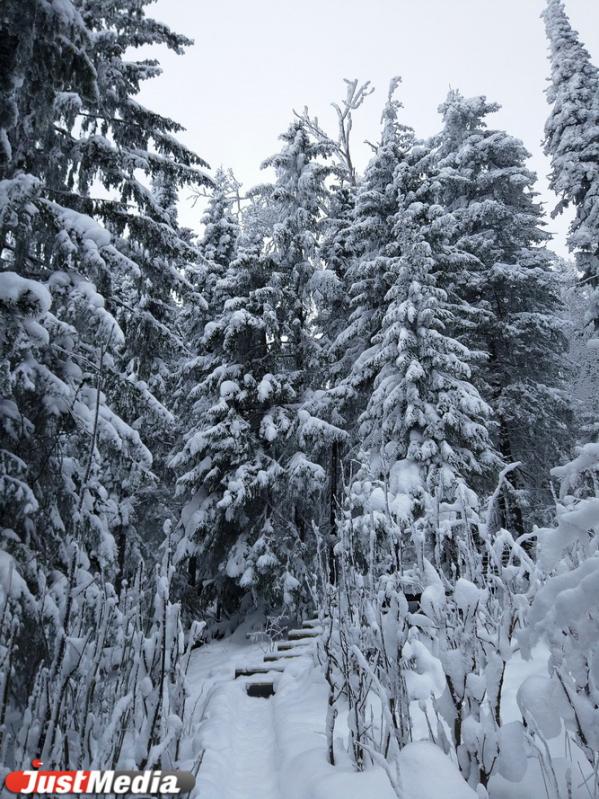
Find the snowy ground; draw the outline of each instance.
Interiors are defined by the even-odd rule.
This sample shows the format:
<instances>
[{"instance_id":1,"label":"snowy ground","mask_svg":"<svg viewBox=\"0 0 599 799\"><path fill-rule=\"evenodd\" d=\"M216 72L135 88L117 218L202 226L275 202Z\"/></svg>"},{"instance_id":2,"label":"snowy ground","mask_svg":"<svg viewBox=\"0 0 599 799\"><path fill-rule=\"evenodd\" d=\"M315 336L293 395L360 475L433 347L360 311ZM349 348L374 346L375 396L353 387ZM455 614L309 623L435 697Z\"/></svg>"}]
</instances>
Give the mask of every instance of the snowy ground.
<instances>
[{"instance_id":1,"label":"snowy ground","mask_svg":"<svg viewBox=\"0 0 599 799\"><path fill-rule=\"evenodd\" d=\"M234 669L239 666L261 664L266 645L247 642L243 628L230 638L204 646L194 654L189 676L197 700L196 713L202 719L198 741L205 751L193 799L338 799L396 799L386 774L378 767L357 775L353 770L345 751L347 736L343 715L338 719L336 748L337 766L331 767L326 760L325 725L327 686L311 655L296 658L286 664L284 673L272 672L276 693L269 699L247 697L245 686L249 678L234 679ZM464 783L455 765L436 747L422 740L407 746L402 753L401 776L406 799L476 799L476 793ZM520 719L516 698L517 688L528 674L545 673L546 653L540 650L532 662L514 658L506 682L503 711L505 721ZM536 762L531 760L525 780L515 784L496 777L490 787L490 799L543 799L546 793ZM426 737L426 728L416 720L415 737ZM580 789L574 797L586 795Z\"/></svg>"}]
</instances>

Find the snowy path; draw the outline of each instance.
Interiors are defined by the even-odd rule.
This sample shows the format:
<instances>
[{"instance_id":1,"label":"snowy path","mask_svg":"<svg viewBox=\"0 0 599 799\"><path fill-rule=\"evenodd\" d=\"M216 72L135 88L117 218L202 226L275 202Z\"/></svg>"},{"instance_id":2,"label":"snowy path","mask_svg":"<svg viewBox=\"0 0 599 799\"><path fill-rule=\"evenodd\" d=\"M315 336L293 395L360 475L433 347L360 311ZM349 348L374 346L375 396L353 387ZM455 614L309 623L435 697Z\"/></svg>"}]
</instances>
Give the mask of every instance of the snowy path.
<instances>
[{"instance_id":1,"label":"snowy path","mask_svg":"<svg viewBox=\"0 0 599 799\"><path fill-rule=\"evenodd\" d=\"M267 699L248 697L245 685L254 678L234 678L236 666L263 665L264 647L245 640L244 630L227 639L213 642L194 652L188 677L197 700L197 732L189 742L193 749L190 753L191 763L202 750L204 754L192 799L376 799L397 799L383 769L375 768L356 774L347 755L348 728L346 714L342 712L337 721L335 746L337 763L334 768L327 761L325 726L328 689L321 670L309 652L286 663L283 672L273 671L269 675L275 685L275 695ZM426 741L408 745L402 753L400 767L407 799L476 799L476 793L464 783L455 766L438 748ZM508 793L498 794L491 799L522 799ZM531 792L525 799L540 799L540 795ZM269 679L265 674L255 679Z\"/></svg>"},{"instance_id":2,"label":"snowy path","mask_svg":"<svg viewBox=\"0 0 599 799\"><path fill-rule=\"evenodd\" d=\"M246 684L252 680L242 678L234 679L235 667L260 665L267 650L264 644L248 642L242 629L237 634L223 641L216 641L201 648L194 654L189 676L192 686L201 696L200 705L205 711L199 745L206 750L198 781L198 787L191 799L278 799L283 795L279 789L280 755L277 742L274 699L252 698L246 694ZM273 671L273 677L276 681L281 675ZM261 675L258 679L269 679Z\"/></svg>"},{"instance_id":3,"label":"snowy path","mask_svg":"<svg viewBox=\"0 0 599 799\"><path fill-rule=\"evenodd\" d=\"M271 699L258 699L248 697L242 689L239 696L238 711L232 733L232 747L234 755L231 759L231 771L226 799L276 799L280 796L277 772L277 760L274 720L274 705Z\"/></svg>"}]
</instances>

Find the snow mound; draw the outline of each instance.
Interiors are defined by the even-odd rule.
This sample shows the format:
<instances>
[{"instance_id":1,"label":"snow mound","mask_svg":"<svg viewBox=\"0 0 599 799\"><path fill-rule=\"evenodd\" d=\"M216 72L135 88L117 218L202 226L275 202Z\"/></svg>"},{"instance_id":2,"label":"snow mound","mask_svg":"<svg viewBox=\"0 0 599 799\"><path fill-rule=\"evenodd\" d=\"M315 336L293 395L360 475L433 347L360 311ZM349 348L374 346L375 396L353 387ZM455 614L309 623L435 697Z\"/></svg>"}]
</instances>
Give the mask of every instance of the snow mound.
<instances>
[{"instance_id":1,"label":"snow mound","mask_svg":"<svg viewBox=\"0 0 599 799\"><path fill-rule=\"evenodd\" d=\"M406 799L454 799L477 799L477 793L465 783L456 765L444 754L440 748L429 742L421 741L406 745L400 755L400 772Z\"/></svg>"}]
</instances>

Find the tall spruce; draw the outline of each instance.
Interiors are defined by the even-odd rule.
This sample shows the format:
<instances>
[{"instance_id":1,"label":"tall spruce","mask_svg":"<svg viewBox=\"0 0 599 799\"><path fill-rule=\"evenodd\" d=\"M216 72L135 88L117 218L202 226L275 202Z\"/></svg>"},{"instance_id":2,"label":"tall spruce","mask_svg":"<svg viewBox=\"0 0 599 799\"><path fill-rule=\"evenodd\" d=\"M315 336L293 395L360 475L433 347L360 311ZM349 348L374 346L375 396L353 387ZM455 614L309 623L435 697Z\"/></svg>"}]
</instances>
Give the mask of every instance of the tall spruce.
<instances>
[{"instance_id":1,"label":"tall spruce","mask_svg":"<svg viewBox=\"0 0 599 799\"><path fill-rule=\"evenodd\" d=\"M280 550L273 539L272 496L282 471L272 444L279 435L285 435L290 423L285 405L294 395L288 380L277 376L273 352L269 343L279 338L276 308L278 292L268 287L270 261L264 256L262 239L253 239L251 230L241 243L238 257L234 258L213 288L213 305L193 362L190 413L183 416L184 432L182 445L170 463L179 472L178 491L186 499L182 517L187 536L191 583L201 590L205 604L215 603L216 615L235 613L246 592L258 602L268 595L281 598L277 583Z\"/></svg>"},{"instance_id":2,"label":"tall spruce","mask_svg":"<svg viewBox=\"0 0 599 799\"><path fill-rule=\"evenodd\" d=\"M473 488L483 473L491 472L498 462L489 433L491 410L471 382L471 355L466 346L447 334L456 324L445 291L437 286L436 259L448 245L447 234L440 231L438 206L427 204L409 194L404 196L406 207L394 215L395 231L402 254L390 261L389 276L393 282L385 297L385 309L380 332L373 338L371 361L376 371L372 393L358 423L362 465L350 495L358 520L353 523L371 533L373 519L379 536L383 534L382 549L394 568L402 571L416 560L422 565L422 558L432 558L447 569L459 560L456 554L474 532L473 526L480 503Z\"/></svg>"},{"instance_id":3,"label":"tall spruce","mask_svg":"<svg viewBox=\"0 0 599 799\"><path fill-rule=\"evenodd\" d=\"M395 79L391 82L387 102L383 110L381 140L358 188L348 242L352 258L345 275L347 293L350 299L351 315L346 329L340 333L334 345L339 360L345 364L344 382L355 406L362 407L372 385L373 371L368 364L368 355L373 337L380 331L385 308L385 297L390 286L389 264L398 254L398 245L394 230L394 217L400 207L394 181L395 171L413 144L413 132L398 121L398 113L402 104L394 97L400 80Z\"/></svg>"},{"instance_id":4,"label":"tall spruce","mask_svg":"<svg viewBox=\"0 0 599 799\"><path fill-rule=\"evenodd\" d=\"M3 59L2 153L0 169L0 291L5 332L2 341L2 541L17 572L27 580L30 601L24 603L21 631L59 641L68 602L47 618L47 630L35 615L36 602L46 589L47 574L58 580L72 568L72 541L99 581L120 581L126 568L132 571L154 528L140 529L140 505L153 501L156 463L140 434L171 419L161 382L181 339L172 331L174 296L185 288L177 265L194 251L176 229L171 203L161 205L150 185L166 177L173 187L206 180L199 159L175 142L176 124L145 109L134 100L141 81L158 73L158 63L132 60L130 48L146 43L166 43L179 51L185 41L147 18L139 1L117 9L113 3L65 2L58 4L9 2L3 10ZM23 692L27 691L28 677L45 650L35 646L36 657L21 663Z\"/></svg>"},{"instance_id":5,"label":"tall spruce","mask_svg":"<svg viewBox=\"0 0 599 799\"><path fill-rule=\"evenodd\" d=\"M171 462L179 473L179 492L188 499L182 516L188 535L192 571L207 587L206 595L228 614L237 609L245 594L271 607L296 604L308 580L309 551L314 542L311 525L318 515L319 497L325 485L325 474L317 453L331 436L343 434L310 413L317 393L322 351L314 334L312 281L317 265L317 237L328 169L320 157L328 155L328 145L312 142L302 122L296 122L283 135L284 149L265 163L275 169L275 183L260 190L245 213L239 254L227 265L216 261L218 246L230 237L231 202L218 187L206 219L205 239L210 246L202 245L209 282L207 320L185 372L195 377L189 396L193 404L181 447Z\"/></svg>"},{"instance_id":6,"label":"tall spruce","mask_svg":"<svg viewBox=\"0 0 599 799\"><path fill-rule=\"evenodd\" d=\"M551 162L550 186L559 198L554 214L559 214L569 206L574 206L574 218L571 224L568 243L585 278L592 286L590 315L596 323L599 318L599 177L599 70L591 61L590 56L568 18L563 0L549 0L544 13L545 24L550 47L551 74L547 97L552 107L545 129L545 151Z\"/></svg>"},{"instance_id":7,"label":"tall spruce","mask_svg":"<svg viewBox=\"0 0 599 799\"><path fill-rule=\"evenodd\" d=\"M543 212L535 192L535 176L526 166L527 153L521 142L503 131L486 128L485 117L499 108L482 97L467 99L452 90L442 108L444 127L437 141L437 153L432 178L441 189L438 202L451 214L454 227L452 242L458 257L443 264L439 281L453 302L461 303L462 309L450 333L484 357L473 373L474 383L494 410L497 423L496 446L506 462L523 464L517 473L519 494L511 499L506 521L523 533L526 520L542 518L545 512L553 512L548 466L567 457L571 444L572 410L566 387L566 340L558 263L546 246L549 236L544 230Z\"/></svg>"},{"instance_id":8,"label":"tall spruce","mask_svg":"<svg viewBox=\"0 0 599 799\"><path fill-rule=\"evenodd\" d=\"M307 568L315 543L313 527L325 524L323 500L327 491L327 469L331 450L346 437L323 394L327 355L317 330L314 292L322 275L322 265L319 258L319 239L323 208L327 205L328 194L325 181L331 170L325 161L331 154L329 141L315 141L310 135L302 120L293 123L281 137L284 144L282 151L264 162L264 166L274 168L276 180L267 190L267 203L272 221L272 271L270 285L281 293L276 310L280 327L277 358L278 370L286 373L296 396L289 406L291 424L284 441L280 442L280 461L285 471L279 487L278 536L294 541L295 561L300 572L296 577L304 587L309 575Z\"/></svg>"}]
</instances>

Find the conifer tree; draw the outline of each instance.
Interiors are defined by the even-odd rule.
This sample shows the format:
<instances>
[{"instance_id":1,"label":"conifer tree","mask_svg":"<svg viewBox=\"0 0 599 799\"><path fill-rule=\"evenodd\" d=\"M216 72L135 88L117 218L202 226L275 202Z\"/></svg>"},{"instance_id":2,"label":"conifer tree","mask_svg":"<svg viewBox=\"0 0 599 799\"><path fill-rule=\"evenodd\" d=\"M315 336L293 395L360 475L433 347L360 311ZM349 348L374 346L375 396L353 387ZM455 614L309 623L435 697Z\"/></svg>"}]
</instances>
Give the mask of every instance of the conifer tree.
<instances>
[{"instance_id":1,"label":"conifer tree","mask_svg":"<svg viewBox=\"0 0 599 799\"><path fill-rule=\"evenodd\" d=\"M264 243L259 226L254 227L251 207L246 213L246 227L240 241L238 256L229 264L223 277L214 284L211 318L205 326L193 364L195 386L191 389L192 409L184 419L184 439L171 464L179 473L178 490L186 499L182 517L187 536L193 582L200 580L206 602L216 599L218 615L236 611L245 594L272 607L292 602L296 583L290 572L294 541L284 530L281 503L285 475L282 455L293 420L292 406L296 397L291 375L281 364L281 333L278 309L282 302L281 286L272 283L273 264Z\"/></svg>"},{"instance_id":2,"label":"conifer tree","mask_svg":"<svg viewBox=\"0 0 599 799\"><path fill-rule=\"evenodd\" d=\"M542 210L534 191L535 176L525 165L527 154L521 142L505 132L486 128L485 117L498 108L483 98L466 99L452 91L442 109L445 125L437 141L437 151L431 179L441 189L437 200L451 215L455 256L442 265L439 284L462 309L451 332L472 351L481 353L483 359L474 371L473 379L485 400L493 407L497 424L496 445L506 463L523 462L517 478L521 492L516 502L512 497L508 522L524 533L524 516L538 520L552 506L547 465L559 462L568 455L571 439L572 412L565 386L567 340L563 323L560 279L555 259L547 249Z\"/></svg>"},{"instance_id":3,"label":"conifer tree","mask_svg":"<svg viewBox=\"0 0 599 799\"><path fill-rule=\"evenodd\" d=\"M186 289L178 266L196 252L176 228L172 205L177 186L206 180L198 158L180 146L172 135L179 126L141 107L134 99L142 80L157 73L157 62L131 61L130 48L143 43L167 43L179 50L185 41L144 16L142 3L129 3L126 9L107 2L92 5L72 0L52 4L30 1L3 7L3 81L8 91L2 98L2 161L0 165L0 290L5 333L2 342L2 448L3 454L2 541L29 586L31 602L25 604L21 634L42 635L34 613L39 593L45 591L45 573L67 573L69 566L68 549L75 540L100 580L120 580L124 567L124 541L130 540L128 567L133 569L147 531L138 529L140 503L154 496L147 489L156 484L152 454L139 434L170 419L163 388L164 371L181 341L172 331L174 295ZM171 199L162 205L147 184L163 179L171 182ZM59 615L48 617L48 639L62 636Z\"/></svg>"},{"instance_id":4,"label":"conifer tree","mask_svg":"<svg viewBox=\"0 0 599 799\"><path fill-rule=\"evenodd\" d=\"M552 107L545 129L545 152L551 160L550 186L558 197L559 201L554 213L559 214L569 206L574 206L575 215L571 225L568 243L586 279L591 281L594 291L592 295L591 318L596 321L599 317L599 296L596 292L599 275L599 70L591 61L590 56L567 17L563 0L548 0L544 15L547 34L550 46L551 82L546 95Z\"/></svg>"},{"instance_id":5,"label":"conifer tree","mask_svg":"<svg viewBox=\"0 0 599 799\"><path fill-rule=\"evenodd\" d=\"M317 266L317 239L321 209L326 193L324 182L328 169L321 159L329 154L329 144L312 141L303 122L297 121L283 135L284 149L264 163L275 170L275 184L261 188L254 198L239 257L230 264L224 277L217 283L195 363L201 375L191 395L195 406L183 446L173 459L173 467L185 470L179 479L180 490L190 500L183 514L195 557L206 554L206 575L218 573L216 592L226 611L234 610L240 599L239 589L253 592L256 601L265 600L270 606L295 605L306 587L310 550L315 544L311 525L319 520L319 500L326 484L325 471L318 458L343 433L317 415L320 409L318 387L322 355L315 333L312 282Z\"/></svg>"},{"instance_id":6,"label":"conifer tree","mask_svg":"<svg viewBox=\"0 0 599 799\"><path fill-rule=\"evenodd\" d=\"M353 255L351 240L351 233L354 216L357 189L351 184L336 184L331 189L325 216L322 223L322 237L319 248L319 256L322 260L325 268L317 272L313 281L315 301L318 310L316 323L320 336L321 346L327 359L331 363L326 380L328 388L347 373L348 369L335 355L335 342L345 329L351 312L348 294L348 271Z\"/></svg>"},{"instance_id":7,"label":"conifer tree","mask_svg":"<svg viewBox=\"0 0 599 799\"><path fill-rule=\"evenodd\" d=\"M232 209L231 181L229 175L220 167L216 172L214 178L214 184L207 208L202 221L204 225L204 233L201 244L200 249L205 259L222 267L227 267L235 257L235 250L239 233L239 224Z\"/></svg>"},{"instance_id":8,"label":"conifer tree","mask_svg":"<svg viewBox=\"0 0 599 799\"><path fill-rule=\"evenodd\" d=\"M326 356L316 334L313 288L319 268L318 251L321 209L325 206L327 197L325 180L331 169L321 160L330 156L331 148L328 142L312 141L303 121L296 121L281 138L285 144L281 152L265 161L263 166L275 168L276 181L268 191L268 205L273 222L272 237L272 254L273 270L270 283L280 291L280 302L277 307L280 328L279 349L279 368L287 372L296 396L292 417L293 421L282 456L286 476L280 499L287 493L287 501L292 507L289 529L296 538L299 550L305 546L313 523L319 524L319 504L314 499L324 494L326 483L324 462L333 443L344 439L345 435L336 425L327 420L328 409L322 405L321 387Z\"/></svg>"},{"instance_id":9,"label":"conifer tree","mask_svg":"<svg viewBox=\"0 0 599 799\"><path fill-rule=\"evenodd\" d=\"M280 138L284 143L283 150L263 162L263 168L273 167L276 178L272 186L266 188L272 221L272 257L274 269L272 280L280 286L282 305L278 309L290 372L295 372L298 386L305 387L309 371L318 356L310 324L313 308L311 282L316 268L318 224L321 206L326 196L325 179L329 173L329 167L320 160L330 155L329 144L312 141L303 123L297 120Z\"/></svg>"},{"instance_id":10,"label":"conifer tree","mask_svg":"<svg viewBox=\"0 0 599 799\"><path fill-rule=\"evenodd\" d=\"M420 559L433 557L447 567L460 545L460 537L470 537L479 504L472 486L498 462L488 433L491 411L471 382L470 353L466 347L448 334L454 320L446 293L438 287L434 264L442 242L437 238L435 250L427 240L440 209L415 201L395 216L395 230L402 254L391 261L389 274L394 281L385 298L385 312L380 333L373 339L372 363L376 370L373 391L359 422L363 466L352 491L352 501L365 528L370 531L373 518L384 520L384 550L397 570L402 569L405 552L419 553Z\"/></svg>"},{"instance_id":11,"label":"conifer tree","mask_svg":"<svg viewBox=\"0 0 599 799\"><path fill-rule=\"evenodd\" d=\"M368 355L373 337L379 332L385 308L384 300L390 285L388 271L390 260L398 256L398 245L394 230L394 217L399 208L398 196L394 182L395 170L405 157L414 141L412 131L398 122L398 112L402 104L394 97L400 80L395 78L390 85L388 99L383 112L381 140L358 188L348 242L353 257L346 273L347 290L350 300L351 315L346 330L340 333L334 345L340 359L346 364L346 385L357 406L363 408L365 399L372 384L373 373L368 364Z\"/></svg>"},{"instance_id":12,"label":"conifer tree","mask_svg":"<svg viewBox=\"0 0 599 799\"><path fill-rule=\"evenodd\" d=\"M36 501L27 501L23 516L11 513L7 504L4 527L14 529L11 549L24 546L49 561L58 556L57 546L64 535L90 531L100 562L110 563L115 556L108 535L113 498L110 487L102 484L100 449L148 469L150 458L137 433L119 419L108 404L105 391L108 371L113 368L124 334L96 288L102 272L124 262L107 231L88 216L57 201L57 182L75 166L69 141L59 125L66 104L76 105L82 96L96 97L98 90L90 60L91 38L75 5L66 2L59 10L48 6L36 13L35 3L8 9L7 40L13 43L12 66L13 70L12 119L6 129L0 215L2 220L3 310L11 319L3 345L3 443L9 475L15 466L19 489ZM68 41L70 57L61 62L60 52Z\"/></svg>"}]
</instances>

